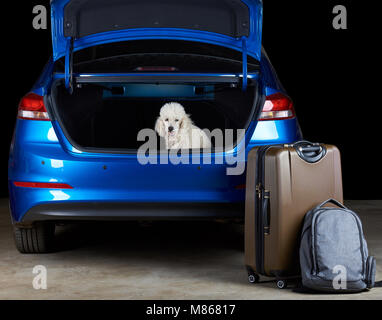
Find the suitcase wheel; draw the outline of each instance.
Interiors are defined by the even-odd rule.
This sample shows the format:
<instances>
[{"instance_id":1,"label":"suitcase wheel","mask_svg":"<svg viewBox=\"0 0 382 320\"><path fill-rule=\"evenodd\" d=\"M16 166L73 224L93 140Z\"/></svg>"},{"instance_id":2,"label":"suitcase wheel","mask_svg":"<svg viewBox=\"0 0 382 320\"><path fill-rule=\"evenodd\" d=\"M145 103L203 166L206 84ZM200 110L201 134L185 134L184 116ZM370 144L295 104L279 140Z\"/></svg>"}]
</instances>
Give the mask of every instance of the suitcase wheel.
<instances>
[{"instance_id":1,"label":"suitcase wheel","mask_svg":"<svg viewBox=\"0 0 382 320\"><path fill-rule=\"evenodd\" d=\"M260 279L258 275L254 273L250 273L248 276L248 281L251 283L258 283Z\"/></svg>"},{"instance_id":2,"label":"suitcase wheel","mask_svg":"<svg viewBox=\"0 0 382 320\"><path fill-rule=\"evenodd\" d=\"M276 284L279 289L286 289L288 285L287 281L285 280L277 280L277 283Z\"/></svg>"}]
</instances>

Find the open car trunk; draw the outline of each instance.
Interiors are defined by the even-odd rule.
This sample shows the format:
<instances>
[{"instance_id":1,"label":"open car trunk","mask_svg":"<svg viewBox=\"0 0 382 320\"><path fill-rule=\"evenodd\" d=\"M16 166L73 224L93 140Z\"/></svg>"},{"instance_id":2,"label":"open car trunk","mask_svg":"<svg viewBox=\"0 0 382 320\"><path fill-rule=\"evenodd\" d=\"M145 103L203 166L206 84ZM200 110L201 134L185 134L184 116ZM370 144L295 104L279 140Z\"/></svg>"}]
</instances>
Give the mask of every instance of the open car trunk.
<instances>
[{"instance_id":1,"label":"open car trunk","mask_svg":"<svg viewBox=\"0 0 382 320\"><path fill-rule=\"evenodd\" d=\"M61 79L53 85L52 92L54 103L55 114L66 136L75 147L81 149L96 149L97 152L117 150L133 151L138 149L144 142L137 141L138 132L143 129L154 129L156 120L163 105L168 102L179 102L185 109L186 113L190 115L192 120L197 127L210 130L219 129L223 130L230 129L246 129L253 118L257 99L257 86L255 82L243 92L239 86L228 83L134 83L130 82L84 83L78 84L71 95ZM158 148L160 148L160 141L158 137ZM211 139L214 148L215 139Z\"/></svg>"},{"instance_id":2,"label":"open car trunk","mask_svg":"<svg viewBox=\"0 0 382 320\"><path fill-rule=\"evenodd\" d=\"M197 127L210 130L219 129L223 131L227 129L246 129L253 117L258 100L258 86L255 80L249 79L247 88L243 91L242 80L238 75L243 74L243 57L241 52L223 47L204 43L163 39L151 40L125 41L94 46L75 52L73 58L73 74L85 76L76 76L73 94L69 93L63 80L57 80L52 87L55 113L66 136L77 149L94 149L98 152L110 152L114 150L135 151L144 143L136 140L141 129L154 129L161 107L167 102L179 102ZM247 63L248 73L259 73L259 62L248 55ZM59 59L55 65L55 73L64 73L65 59Z\"/></svg>"}]
</instances>

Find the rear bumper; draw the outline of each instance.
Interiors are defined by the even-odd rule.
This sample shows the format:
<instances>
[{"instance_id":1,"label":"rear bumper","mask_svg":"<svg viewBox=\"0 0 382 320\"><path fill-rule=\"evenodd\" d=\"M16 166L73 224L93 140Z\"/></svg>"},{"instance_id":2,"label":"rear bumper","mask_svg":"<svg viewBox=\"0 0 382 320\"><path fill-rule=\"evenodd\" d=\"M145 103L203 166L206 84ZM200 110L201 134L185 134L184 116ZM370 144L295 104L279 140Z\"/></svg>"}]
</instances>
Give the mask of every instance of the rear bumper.
<instances>
[{"instance_id":1,"label":"rear bumper","mask_svg":"<svg viewBox=\"0 0 382 320\"><path fill-rule=\"evenodd\" d=\"M226 175L227 164L198 165L194 164L173 166L169 165L159 165L143 166L138 163L135 155L105 155L70 152L62 145L68 143L57 138L51 122L18 120L9 161L9 188L11 213L14 223L48 220L107 220L172 218L182 218L241 217L244 211L242 205L245 199L245 189L237 188L245 183L245 174L230 177ZM300 138L297 121L293 119L284 121L259 123L254 134L247 147L247 152L256 145L294 142ZM73 189L58 190L15 187L14 181L25 182L45 182L69 184Z\"/></svg>"},{"instance_id":2,"label":"rear bumper","mask_svg":"<svg viewBox=\"0 0 382 320\"><path fill-rule=\"evenodd\" d=\"M217 203L123 203L119 202L115 203L85 202L87 203L53 203L38 205L30 209L16 225L27 225L37 221L54 221L58 222L73 221L112 221L133 220L190 219L232 218L243 218L244 214L244 203L231 203L227 204Z\"/></svg>"}]
</instances>

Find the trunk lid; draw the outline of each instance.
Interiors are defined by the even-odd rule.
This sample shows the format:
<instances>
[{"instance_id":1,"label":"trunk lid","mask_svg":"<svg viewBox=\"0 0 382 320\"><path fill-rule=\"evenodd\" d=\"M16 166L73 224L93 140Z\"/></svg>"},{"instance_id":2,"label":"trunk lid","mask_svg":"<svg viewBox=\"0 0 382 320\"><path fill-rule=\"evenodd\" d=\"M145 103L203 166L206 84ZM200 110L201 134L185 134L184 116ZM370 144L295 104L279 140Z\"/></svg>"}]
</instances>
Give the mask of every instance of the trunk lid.
<instances>
[{"instance_id":1,"label":"trunk lid","mask_svg":"<svg viewBox=\"0 0 382 320\"><path fill-rule=\"evenodd\" d=\"M219 45L231 48L250 55L259 61L261 54L262 13L262 0L167 0L163 1L149 0L52 0L51 5L53 55L55 61L68 54L70 50L76 51L85 48L106 43L145 39L169 39L195 41Z\"/></svg>"}]
</instances>

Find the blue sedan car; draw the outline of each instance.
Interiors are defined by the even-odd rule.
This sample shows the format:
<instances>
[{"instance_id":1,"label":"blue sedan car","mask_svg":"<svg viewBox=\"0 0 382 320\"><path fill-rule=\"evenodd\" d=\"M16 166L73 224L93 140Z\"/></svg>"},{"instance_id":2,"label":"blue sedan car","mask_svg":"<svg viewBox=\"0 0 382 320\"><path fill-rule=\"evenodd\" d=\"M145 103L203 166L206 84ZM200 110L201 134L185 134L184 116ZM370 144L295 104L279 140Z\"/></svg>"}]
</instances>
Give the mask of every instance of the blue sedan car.
<instances>
[{"instance_id":1,"label":"blue sedan car","mask_svg":"<svg viewBox=\"0 0 382 320\"><path fill-rule=\"evenodd\" d=\"M23 253L43 253L53 250L55 224L76 221L143 219L243 218L245 197L245 169L236 174L227 174L229 168L245 167L247 153L256 145L291 143L301 139L301 133L292 103L279 81L261 43L262 27L262 0L168 0L164 2L151 0L133 1L111 0L52 0L51 7L53 54L31 91L21 100L9 157L9 186L11 214L17 249ZM160 151L141 155L138 150L146 140L139 138L139 132L145 128L153 129L161 108L165 103L174 101L182 104L198 127L212 131L218 128L222 132L246 131L222 149L217 148L215 139L209 152L191 150L186 156L189 161L173 163L178 154Z\"/></svg>"}]
</instances>

